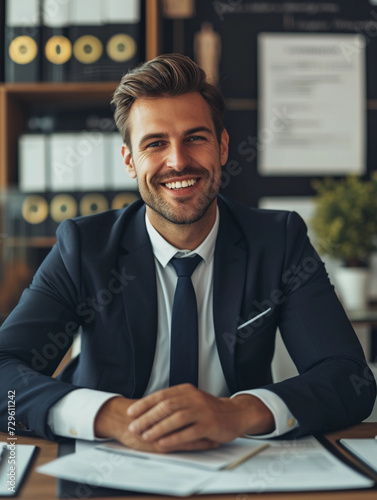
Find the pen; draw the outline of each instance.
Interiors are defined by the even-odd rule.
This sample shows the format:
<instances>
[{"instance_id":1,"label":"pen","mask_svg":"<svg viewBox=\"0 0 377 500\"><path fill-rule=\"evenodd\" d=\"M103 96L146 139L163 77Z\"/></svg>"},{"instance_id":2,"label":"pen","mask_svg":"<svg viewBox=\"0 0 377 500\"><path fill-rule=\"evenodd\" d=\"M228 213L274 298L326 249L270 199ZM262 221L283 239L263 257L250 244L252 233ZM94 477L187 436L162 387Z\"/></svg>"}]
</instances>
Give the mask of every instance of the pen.
<instances>
[{"instance_id":1,"label":"pen","mask_svg":"<svg viewBox=\"0 0 377 500\"><path fill-rule=\"evenodd\" d=\"M258 315L254 317L248 321L244 323L239 326L238 326L237 330L238 330L257 320L258 319L268 313L272 310L271 307L269 308Z\"/></svg>"},{"instance_id":2,"label":"pen","mask_svg":"<svg viewBox=\"0 0 377 500\"><path fill-rule=\"evenodd\" d=\"M232 470L248 460L249 459L268 447L270 447L268 443L262 445L248 454L225 467L224 470Z\"/></svg>"}]
</instances>

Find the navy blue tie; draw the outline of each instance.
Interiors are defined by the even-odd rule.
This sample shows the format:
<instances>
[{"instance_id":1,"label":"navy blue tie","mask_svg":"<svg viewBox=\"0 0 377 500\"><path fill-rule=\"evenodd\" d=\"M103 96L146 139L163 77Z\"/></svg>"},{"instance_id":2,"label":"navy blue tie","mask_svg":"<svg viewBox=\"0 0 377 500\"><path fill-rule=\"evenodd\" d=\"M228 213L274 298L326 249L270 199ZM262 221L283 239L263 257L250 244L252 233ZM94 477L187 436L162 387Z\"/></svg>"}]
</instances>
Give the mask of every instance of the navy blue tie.
<instances>
[{"instance_id":1,"label":"navy blue tie","mask_svg":"<svg viewBox=\"0 0 377 500\"><path fill-rule=\"evenodd\" d=\"M198 322L197 305L195 291L191 280L191 276L197 266L202 259L198 254L194 257L176 258L174 257L170 260L177 273L178 279L174 297L171 327L170 377L169 384L171 386L184 383L190 383L198 387Z\"/></svg>"}]
</instances>

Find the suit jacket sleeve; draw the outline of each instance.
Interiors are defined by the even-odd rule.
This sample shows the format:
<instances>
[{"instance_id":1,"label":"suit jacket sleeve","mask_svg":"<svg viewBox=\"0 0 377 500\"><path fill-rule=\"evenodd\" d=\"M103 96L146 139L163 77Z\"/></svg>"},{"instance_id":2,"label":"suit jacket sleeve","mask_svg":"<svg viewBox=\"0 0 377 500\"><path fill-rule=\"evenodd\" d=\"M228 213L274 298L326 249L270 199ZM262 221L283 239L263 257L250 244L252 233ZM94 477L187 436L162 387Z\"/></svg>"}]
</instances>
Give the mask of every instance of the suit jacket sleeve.
<instances>
[{"instance_id":1,"label":"suit jacket sleeve","mask_svg":"<svg viewBox=\"0 0 377 500\"><path fill-rule=\"evenodd\" d=\"M77 304L80 304L80 288L79 277L80 273L79 240L76 233L77 229L73 222L68 221L60 226L58 242L51 251L36 274L30 287L25 290L18 305L7 319L1 328L0 343L0 377L1 381L0 414L0 430L8 431L7 396L8 391L15 391L15 418L17 427L25 426L40 435L50 439L54 438L47 424L47 414L50 407L63 396L77 388L73 385L61 382L51 377L72 342L74 335L77 331L81 320L77 312Z\"/></svg>"},{"instance_id":2,"label":"suit jacket sleeve","mask_svg":"<svg viewBox=\"0 0 377 500\"><path fill-rule=\"evenodd\" d=\"M293 433L296 437L315 432L324 432L358 423L367 417L371 412L376 395L375 380L365 361L361 346L329 280L322 262L310 243L306 233L306 227L301 218L295 213L290 213L287 219L286 230L286 242L281 286L284 294L280 299L281 303L278 324L285 344L299 372L298 376L265 387L281 397L301 425Z\"/></svg>"}]
</instances>

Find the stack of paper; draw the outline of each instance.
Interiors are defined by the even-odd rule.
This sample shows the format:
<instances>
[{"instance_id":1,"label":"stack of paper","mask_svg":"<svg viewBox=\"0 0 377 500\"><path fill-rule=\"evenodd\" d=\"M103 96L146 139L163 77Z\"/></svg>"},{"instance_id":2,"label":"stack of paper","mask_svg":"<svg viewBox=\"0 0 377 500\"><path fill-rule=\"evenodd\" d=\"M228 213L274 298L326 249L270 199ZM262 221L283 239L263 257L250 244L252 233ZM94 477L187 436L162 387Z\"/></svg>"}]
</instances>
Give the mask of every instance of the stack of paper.
<instances>
[{"instance_id":1,"label":"stack of paper","mask_svg":"<svg viewBox=\"0 0 377 500\"><path fill-rule=\"evenodd\" d=\"M138 452L114 443L103 444L65 456L39 468L39 472L65 479L91 485L151 493L185 496L196 494L247 492L327 490L340 489L366 488L374 486L373 481L349 467L335 457L314 438L311 437L295 441L273 441L238 439L215 450L196 452L180 452L165 454ZM224 470L236 461L242 462L236 469ZM245 461L241 460L251 453L251 458Z\"/></svg>"}]
</instances>

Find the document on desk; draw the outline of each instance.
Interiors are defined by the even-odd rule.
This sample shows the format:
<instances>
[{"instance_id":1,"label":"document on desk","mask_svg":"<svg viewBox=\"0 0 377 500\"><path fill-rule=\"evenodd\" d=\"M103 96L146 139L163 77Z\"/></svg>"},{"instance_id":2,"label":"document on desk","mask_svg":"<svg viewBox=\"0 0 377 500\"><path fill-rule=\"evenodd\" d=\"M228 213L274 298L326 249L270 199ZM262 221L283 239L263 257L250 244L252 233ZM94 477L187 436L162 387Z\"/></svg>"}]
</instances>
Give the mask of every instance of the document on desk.
<instances>
[{"instance_id":1,"label":"document on desk","mask_svg":"<svg viewBox=\"0 0 377 500\"><path fill-rule=\"evenodd\" d=\"M269 492L278 491L303 491L336 490L373 487L374 481L359 473L338 459L312 436L293 441L271 441L270 447L265 450L253 459L243 464L232 472L225 471L220 474L203 488L201 493Z\"/></svg>"},{"instance_id":2,"label":"document on desk","mask_svg":"<svg viewBox=\"0 0 377 500\"><path fill-rule=\"evenodd\" d=\"M197 452L179 452L164 454L145 452L131 449L117 442L110 442L98 445L98 449L146 459L172 463L176 465L185 465L215 471L228 468L231 469L258 453L269 446L269 442L263 442L242 438L238 438L231 442L227 443L216 449Z\"/></svg>"},{"instance_id":3,"label":"document on desk","mask_svg":"<svg viewBox=\"0 0 377 500\"><path fill-rule=\"evenodd\" d=\"M172 463L162 459L163 455L156 454L154 458L145 459L109 450L105 451L97 447L62 457L50 463L38 468L38 472L85 484L150 493L184 496L198 494L276 491L306 491L363 488L367 488L375 485L372 480L350 468L334 456L313 437L293 441L257 440L244 440L253 444L268 444L270 445L233 470L212 471L177 462ZM199 454L204 452L192 452L193 456Z\"/></svg>"},{"instance_id":4,"label":"document on desk","mask_svg":"<svg viewBox=\"0 0 377 500\"><path fill-rule=\"evenodd\" d=\"M377 438L369 438L357 439L341 439L340 443L344 446L360 460L373 469L377 472Z\"/></svg>"},{"instance_id":5,"label":"document on desk","mask_svg":"<svg viewBox=\"0 0 377 500\"><path fill-rule=\"evenodd\" d=\"M205 482L212 479L216 473L207 471L203 471L197 468L177 465L156 460L148 460L101 450L95 448L90 450L64 456L38 468L36 471L49 475L68 480L95 486L107 487L119 489L166 495L185 496L193 495L201 489Z\"/></svg>"}]
</instances>

